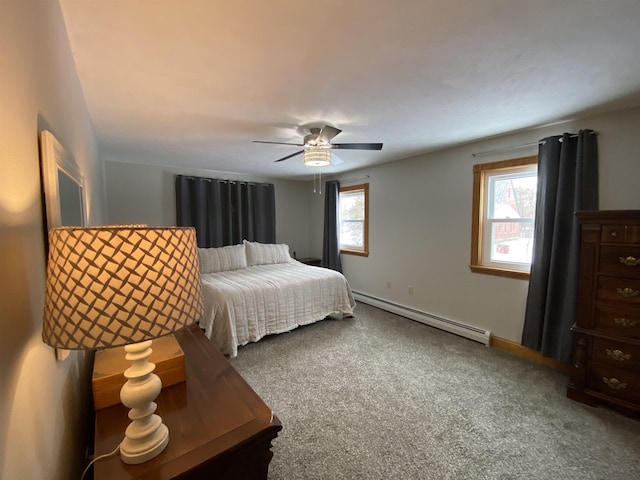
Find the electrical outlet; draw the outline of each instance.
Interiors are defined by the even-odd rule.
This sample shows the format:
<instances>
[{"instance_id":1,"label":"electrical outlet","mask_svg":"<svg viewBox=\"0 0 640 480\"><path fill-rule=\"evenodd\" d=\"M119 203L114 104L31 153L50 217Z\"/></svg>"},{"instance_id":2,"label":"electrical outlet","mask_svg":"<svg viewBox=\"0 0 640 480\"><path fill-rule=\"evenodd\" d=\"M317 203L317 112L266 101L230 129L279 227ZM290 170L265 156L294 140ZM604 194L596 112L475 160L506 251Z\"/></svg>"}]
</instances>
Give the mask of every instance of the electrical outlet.
<instances>
[{"instance_id":1,"label":"electrical outlet","mask_svg":"<svg viewBox=\"0 0 640 480\"><path fill-rule=\"evenodd\" d=\"M413 294L413 286L408 286L408 293L411 297Z\"/></svg>"},{"instance_id":2,"label":"electrical outlet","mask_svg":"<svg viewBox=\"0 0 640 480\"><path fill-rule=\"evenodd\" d=\"M391 281L387 281L387 289L391 289L392 287Z\"/></svg>"}]
</instances>

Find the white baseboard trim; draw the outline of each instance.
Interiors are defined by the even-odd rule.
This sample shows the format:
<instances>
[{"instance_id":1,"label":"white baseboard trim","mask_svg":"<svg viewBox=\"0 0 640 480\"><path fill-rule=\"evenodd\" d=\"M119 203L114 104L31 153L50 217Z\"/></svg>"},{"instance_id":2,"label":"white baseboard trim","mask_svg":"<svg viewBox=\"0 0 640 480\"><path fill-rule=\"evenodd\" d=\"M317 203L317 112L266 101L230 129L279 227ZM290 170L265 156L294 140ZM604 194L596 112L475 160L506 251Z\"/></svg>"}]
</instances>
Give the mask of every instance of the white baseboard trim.
<instances>
[{"instance_id":1,"label":"white baseboard trim","mask_svg":"<svg viewBox=\"0 0 640 480\"><path fill-rule=\"evenodd\" d=\"M448 319L426 312L402 305L383 299L359 292L353 291L354 298L358 301L422 323L475 341L488 346L490 345L491 332L487 330Z\"/></svg>"}]
</instances>

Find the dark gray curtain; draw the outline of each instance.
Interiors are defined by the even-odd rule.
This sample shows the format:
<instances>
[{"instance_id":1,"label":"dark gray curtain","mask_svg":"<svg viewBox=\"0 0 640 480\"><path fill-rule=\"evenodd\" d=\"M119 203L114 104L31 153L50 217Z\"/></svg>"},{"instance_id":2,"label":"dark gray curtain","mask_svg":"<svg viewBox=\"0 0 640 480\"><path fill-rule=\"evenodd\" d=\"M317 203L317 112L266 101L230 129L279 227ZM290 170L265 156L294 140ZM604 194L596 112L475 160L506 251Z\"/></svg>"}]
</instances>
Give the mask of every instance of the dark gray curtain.
<instances>
[{"instance_id":1,"label":"dark gray curtain","mask_svg":"<svg viewBox=\"0 0 640 480\"><path fill-rule=\"evenodd\" d=\"M578 135L564 134L543 139L539 148L538 169L538 186L535 222L535 239L522 340L522 344L568 365L571 361L572 334L570 328L574 322L579 270L580 228L574 213L579 210L593 210L598 208L598 168L597 137L592 130L581 130Z\"/></svg>"},{"instance_id":2,"label":"dark gray curtain","mask_svg":"<svg viewBox=\"0 0 640 480\"><path fill-rule=\"evenodd\" d=\"M322 266L331 269L342 272L340 254L338 224L339 206L339 195L340 185L338 181L326 181L325 192L324 226L323 245Z\"/></svg>"},{"instance_id":3,"label":"dark gray curtain","mask_svg":"<svg viewBox=\"0 0 640 480\"><path fill-rule=\"evenodd\" d=\"M244 239L264 243L275 243L275 196L273 184L250 183L177 175L175 181L177 226L195 226L198 246L202 248L223 246L241 243Z\"/></svg>"}]
</instances>

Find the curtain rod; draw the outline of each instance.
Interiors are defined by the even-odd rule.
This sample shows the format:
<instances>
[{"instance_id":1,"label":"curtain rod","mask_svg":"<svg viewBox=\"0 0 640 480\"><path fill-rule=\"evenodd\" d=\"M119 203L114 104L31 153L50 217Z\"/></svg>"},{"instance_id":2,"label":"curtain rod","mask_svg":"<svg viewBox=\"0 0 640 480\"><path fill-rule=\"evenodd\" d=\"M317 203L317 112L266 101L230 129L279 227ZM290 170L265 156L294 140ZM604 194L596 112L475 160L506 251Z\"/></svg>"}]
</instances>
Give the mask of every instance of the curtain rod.
<instances>
[{"instance_id":1,"label":"curtain rod","mask_svg":"<svg viewBox=\"0 0 640 480\"><path fill-rule=\"evenodd\" d=\"M266 182L249 181L239 180L222 179L207 177L202 177L190 175L186 175L176 174L178 176L188 179L198 179L210 182L214 181L219 182L233 184L239 183L243 183L249 185L255 185L268 187L273 184Z\"/></svg>"},{"instance_id":2,"label":"curtain rod","mask_svg":"<svg viewBox=\"0 0 640 480\"><path fill-rule=\"evenodd\" d=\"M472 156L475 157L497 153L507 152L508 151L540 145L544 145L546 141L543 139L536 142L534 142L506 147L492 150L473 153L472 152ZM569 136L572 138L578 137L578 134L570 134ZM593 131L590 133L593 135L597 135L597 132ZM558 140L562 143L562 137Z\"/></svg>"},{"instance_id":3,"label":"curtain rod","mask_svg":"<svg viewBox=\"0 0 640 480\"><path fill-rule=\"evenodd\" d=\"M338 181L343 182L348 182L364 180L371 178L369 174L367 174L361 177L355 177L344 179L338 179Z\"/></svg>"},{"instance_id":4,"label":"curtain rod","mask_svg":"<svg viewBox=\"0 0 640 480\"><path fill-rule=\"evenodd\" d=\"M506 147L487 151L472 153L472 156L475 157L487 155L497 153L505 152L539 145L544 143L544 141L537 141L539 142L534 142Z\"/></svg>"}]
</instances>

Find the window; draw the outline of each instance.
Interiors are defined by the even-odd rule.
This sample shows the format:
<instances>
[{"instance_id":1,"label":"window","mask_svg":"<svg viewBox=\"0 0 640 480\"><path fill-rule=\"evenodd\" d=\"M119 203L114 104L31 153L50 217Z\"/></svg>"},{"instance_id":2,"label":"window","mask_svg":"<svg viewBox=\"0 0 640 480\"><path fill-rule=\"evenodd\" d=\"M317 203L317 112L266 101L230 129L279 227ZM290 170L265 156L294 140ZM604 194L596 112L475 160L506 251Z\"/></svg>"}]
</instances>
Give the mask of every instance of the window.
<instances>
[{"instance_id":1,"label":"window","mask_svg":"<svg viewBox=\"0 0 640 480\"><path fill-rule=\"evenodd\" d=\"M491 163L474 165L471 270L475 272L525 279L529 278L534 239L533 235L537 186L537 157L533 156Z\"/></svg>"},{"instance_id":2,"label":"window","mask_svg":"<svg viewBox=\"0 0 640 480\"><path fill-rule=\"evenodd\" d=\"M368 184L362 184L353 186L340 188L339 195L339 235L340 249L341 253L368 256Z\"/></svg>"}]
</instances>

